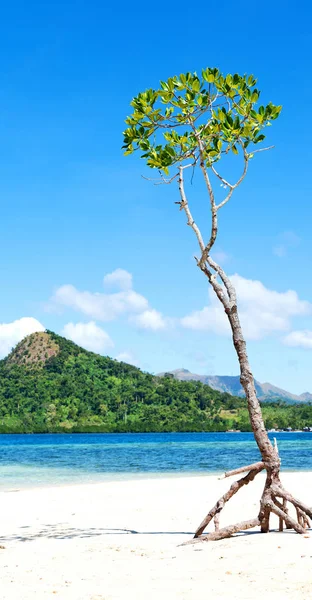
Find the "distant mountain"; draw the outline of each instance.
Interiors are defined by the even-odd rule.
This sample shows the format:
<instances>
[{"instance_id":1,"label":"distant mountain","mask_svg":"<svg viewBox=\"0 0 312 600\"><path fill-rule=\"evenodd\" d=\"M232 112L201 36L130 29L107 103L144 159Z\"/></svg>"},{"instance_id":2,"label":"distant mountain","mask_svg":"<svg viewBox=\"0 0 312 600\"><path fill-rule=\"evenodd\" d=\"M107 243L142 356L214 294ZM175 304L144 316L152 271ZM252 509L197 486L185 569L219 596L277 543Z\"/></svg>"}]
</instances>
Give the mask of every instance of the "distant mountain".
<instances>
[{"instance_id":1,"label":"distant mountain","mask_svg":"<svg viewBox=\"0 0 312 600\"><path fill-rule=\"evenodd\" d=\"M312 402L312 394L308 392L306 392L301 394L300 394L299 398L304 402Z\"/></svg>"},{"instance_id":2,"label":"distant mountain","mask_svg":"<svg viewBox=\"0 0 312 600\"><path fill-rule=\"evenodd\" d=\"M201 382L220 392L225 392L238 397L244 396L244 392L240 382L239 376L208 376L195 374L186 369L177 369L166 373L160 373L159 376L170 375L179 380L184 381L189 381L193 380ZM312 394L308 392L298 395L293 394L285 390L268 383L261 383L255 380L255 386L258 397L262 402L278 400L280 399L288 403L307 402L312 401Z\"/></svg>"}]
</instances>

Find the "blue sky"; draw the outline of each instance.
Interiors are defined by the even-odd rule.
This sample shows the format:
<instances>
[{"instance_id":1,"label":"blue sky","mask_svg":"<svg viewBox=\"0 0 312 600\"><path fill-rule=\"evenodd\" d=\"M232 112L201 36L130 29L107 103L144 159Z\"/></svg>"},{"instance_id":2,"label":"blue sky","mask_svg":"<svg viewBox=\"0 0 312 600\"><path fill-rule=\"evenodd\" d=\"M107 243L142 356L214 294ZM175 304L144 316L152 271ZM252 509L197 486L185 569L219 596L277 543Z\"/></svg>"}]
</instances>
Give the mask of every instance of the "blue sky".
<instances>
[{"instance_id":1,"label":"blue sky","mask_svg":"<svg viewBox=\"0 0 312 600\"><path fill-rule=\"evenodd\" d=\"M259 155L252 165L247 179L222 214L218 254L230 275L237 274L245 320L249 329L249 352L255 376L298 393L312 389L311 366L312 343L311 224L311 123L308 118L312 86L310 74L311 9L308 3L274 2L268 10L241 2L205 3L193 12L187 2L150 4L120 2L107 8L102 1L88 1L41 3L30 0L27 4L18 1L4 7L0 27L2 70L0 93L1 118L0 171L1 209L0 232L1 257L0 350L3 355L19 338L37 326L33 320L102 353L132 361L152 373L180 367L207 374L238 374L238 367L229 336L211 315L214 307L206 281L194 264L195 241L176 207L177 191L175 187L158 188L141 178L145 166L135 157L124 158L121 149L124 124L131 98L142 89L157 86L159 80L182 72L215 65L225 72L255 73L264 99L284 106L282 115L269 132L275 151ZM199 183L195 180L192 192L198 216L204 224L207 215L206 200Z\"/></svg>"}]
</instances>

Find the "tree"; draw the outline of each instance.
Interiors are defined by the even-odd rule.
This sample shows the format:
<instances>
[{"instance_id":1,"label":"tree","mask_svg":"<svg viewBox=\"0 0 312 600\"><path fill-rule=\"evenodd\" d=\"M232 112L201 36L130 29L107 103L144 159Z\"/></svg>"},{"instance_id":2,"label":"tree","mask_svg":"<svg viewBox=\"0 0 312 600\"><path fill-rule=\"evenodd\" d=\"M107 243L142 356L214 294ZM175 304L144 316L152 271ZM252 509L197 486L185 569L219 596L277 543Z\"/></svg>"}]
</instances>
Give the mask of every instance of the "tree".
<instances>
[{"instance_id":1,"label":"tree","mask_svg":"<svg viewBox=\"0 0 312 600\"><path fill-rule=\"evenodd\" d=\"M230 537L233 533L260 525L262 532L268 532L271 512L279 517L279 527L282 531L284 525L302 534L309 525L308 517L312 518L312 509L293 497L283 486L280 477L280 460L277 447L272 445L266 431L249 361L239 315L236 291L231 279L211 255L218 233L218 213L231 199L234 192L245 179L250 162L256 154L269 148L257 147L265 138L263 131L281 113L281 107L271 103L258 106L260 91L255 87L257 82L253 75L222 75L217 68L203 69L201 77L194 73L180 74L160 83L160 90L149 89L137 95L131 102L133 112L126 120L127 128L124 132L124 144L125 156L139 150L148 167L159 170L160 178L157 183L169 184L177 182L180 198L176 203L185 214L187 223L196 237L200 253L195 257L197 266L207 278L223 307L231 327L233 343L240 365L240 380L246 395L250 423L261 455L259 462L228 472L226 476L247 472L244 477L236 481L209 512L196 531L195 538L214 540ZM260 501L259 514L254 519L219 529L219 515L226 502L243 486L250 483L262 470L266 470L266 481ZM209 199L211 220L209 240L205 242L200 228L194 220L186 191L187 175L197 170L201 172ZM233 169L233 157L241 161L242 170L234 183L230 182L223 169ZM215 532L202 535L206 527L214 518ZM220 182L225 196L217 201L216 184ZM287 502L296 508L296 520L288 513Z\"/></svg>"}]
</instances>

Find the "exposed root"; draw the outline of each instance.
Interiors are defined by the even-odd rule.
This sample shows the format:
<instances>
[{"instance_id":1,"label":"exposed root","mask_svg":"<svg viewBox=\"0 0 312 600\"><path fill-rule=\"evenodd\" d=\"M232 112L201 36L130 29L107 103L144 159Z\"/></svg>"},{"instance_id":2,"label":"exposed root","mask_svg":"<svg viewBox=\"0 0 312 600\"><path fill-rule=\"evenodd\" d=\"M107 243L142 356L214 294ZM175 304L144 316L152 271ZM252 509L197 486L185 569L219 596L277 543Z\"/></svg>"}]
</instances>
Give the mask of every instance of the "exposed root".
<instances>
[{"instance_id":1,"label":"exposed root","mask_svg":"<svg viewBox=\"0 0 312 600\"><path fill-rule=\"evenodd\" d=\"M276 486L274 487L274 491L276 495L281 497L292 504L296 508L300 508L311 520L312 518L312 508L310 507L309 507L299 500L295 498L280 485L281 486Z\"/></svg>"},{"instance_id":2,"label":"exposed root","mask_svg":"<svg viewBox=\"0 0 312 600\"><path fill-rule=\"evenodd\" d=\"M195 538L199 537L207 526L216 515L220 513L226 503L238 492L240 488L247 484L251 482L260 471L264 469L263 463L257 463L257 467L250 471L246 476L239 480L233 483L228 491L220 498L212 509L211 509L197 529L194 536Z\"/></svg>"},{"instance_id":3,"label":"exposed root","mask_svg":"<svg viewBox=\"0 0 312 600\"><path fill-rule=\"evenodd\" d=\"M261 528L261 533L268 533L269 531L271 510L269 505L265 504L260 512L259 516Z\"/></svg>"},{"instance_id":4,"label":"exposed root","mask_svg":"<svg viewBox=\"0 0 312 600\"><path fill-rule=\"evenodd\" d=\"M253 463L253 464L238 468L224 473L224 475L219 479L221 479L233 476L244 472L251 471L257 469L264 470L265 466L264 462L260 461L261 462Z\"/></svg>"},{"instance_id":5,"label":"exposed root","mask_svg":"<svg viewBox=\"0 0 312 600\"><path fill-rule=\"evenodd\" d=\"M283 503L280 502L276 499L278 498L273 497L273 502L281 509L286 516L288 516L287 501L283 500ZM279 531L282 532L284 528L284 518L281 516L279 516ZM286 528L287 528L286 522L285 524Z\"/></svg>"},{"instance_id":6,"label":"exposed root","mask_svg":"<svg viewBox=\"0 0 312 600\"><path fill-rule=\"evenodd\" d=\"M301 518L302 522L302 526L306 529L307 528L311 528L311 523L309 519L306 514L302 511L300 510L302 509L297 508L297 513Z\"/></svg>"},{"instance_id":7,"label":"exposed root","mask_svg":"<svg viewBox=\"0 0 312 600\"><path fill-rule=\"evenodd\" d=\"M219 514L217 513L214 518L215 531L219 531L220 528L219 523Z\"/></svg>"},{"instance_id":8,"label":"exposed root","mask_svg":"<svg viewBox=\"0 0 312 600\"><path fill-rule=\"evenodd\" d=\"M305 529L294 519L288 515L282 510L277 506L275 502L272 502L271 507L272 512L282 519L286 524L288 527L293 529L298 533L303 534L301 533L305 533Z\"/></svg>"},{"instance_id":9,"label":"exposed root","mask_svg":"<svg viewBox=\"0 0 312 600\"><path fill-rule=\"evenodd\" d=\"M262 534L269 532L270 524L270 517L273 512L279 519L279 531L283 532L284 526L288 529L292 529L300 534L305 533L306 529L311 527L309 518L312 519L312 509L293 497L290 493L285 490L280 481L279 476L279 468L267 465L263 462L259 462L251 465L230 471L223 476L226 477L249 470L248 474L241 479L233 483L228 491L220 498L212 509L208 513L196 531L193 539L184 544L190 544L202 541L214 541L230 537L236 533L260 525ZM221 512L227 502L245 485L253 481L257 474L265 468L267 471L267 476L263 492L260 503L260 511L258 517L254 519L225 527L220 529L219 522ZM204 529L214 519L215 531L202 536ZM288 502L292 505L296 512L296 519L291 516L288 511Z\"/></svg>"},{"instance_id":10,"label":"exposed root","mask_svg":"<svg viewBox=\"0 0 312 600\"><path fill-rule=\"evenodd\" d=\"M215 541L223 539L232 537L233 534L238 533L245 530L253 528L260 524L259 517L246 521L241 522L234 525L231 525L213 532L203 535L198 538L194 538L183 543L182 545L189 545L198 543L204 541Z\"/></svg>"}]
</instances>

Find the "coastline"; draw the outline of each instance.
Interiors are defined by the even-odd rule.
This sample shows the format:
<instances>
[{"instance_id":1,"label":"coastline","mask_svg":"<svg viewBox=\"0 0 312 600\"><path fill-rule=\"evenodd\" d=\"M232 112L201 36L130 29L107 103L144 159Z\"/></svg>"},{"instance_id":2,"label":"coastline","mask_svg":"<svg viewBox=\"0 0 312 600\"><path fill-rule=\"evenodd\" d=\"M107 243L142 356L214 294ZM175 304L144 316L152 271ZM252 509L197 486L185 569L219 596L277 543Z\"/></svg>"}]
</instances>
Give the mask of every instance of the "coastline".
<instances>
[{"instance_id":1,"label":"coastline","mask_svg":"<svg viewBox=\"0 0 312 600\"><path fill-rule=\"evenodd\" d=\"M160 599L197 600L210 595L221 600L249 600L253 598L305 600L311 596L312 576L311 571L312 537L286 532L263 535L251 532L231 539L182 547L181 543L192 538L192 533L207 511L236 478L221 480L214 473L168 476L164 474L124 480L23 489L15 492L0 492L1 511L0 566L2 575L0 600L12 600L20 597L26 600L52 598L87 600ZM240 491L222 512L221 526L251 517L257 513L258 501L264 479L261 473L254 482ZM312 471L288 472L283 472L283 480L288 489L311 505ZM277 528L277 520L272 519L272 527Z\"/></svg>"},{"instance_id":2,"label":"coastline","mask_svg":"<svg viewBox=\"0 0 312 600\"><path fill-rule=\"evenodd\" d=\"M17 492L41 490L65 489L74 487L79 488L108 485L116 483L122 483L159 481L163 482L167 480L192 479L207 479L211 478L215 481L223 479L224 471L183 471L179 472L175 471L141 472L123 472L113 473L109 472L105 473L100 476L96 474L94 478L86 477L77 478L72 480L29 483L25 481L21 484L11 486L7 483L1 483L1 468L0 471L0 494L4 494ZM312 476L312 469L289 469L282 469L283 475L288 474L304 475ZM233 478L229 480L231 486ZM263 473L259 475L263 478Z\"/></svg>"}]
</instances>

